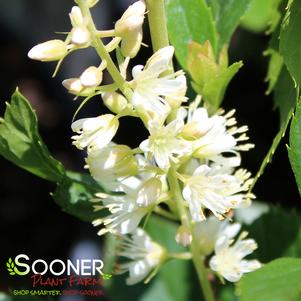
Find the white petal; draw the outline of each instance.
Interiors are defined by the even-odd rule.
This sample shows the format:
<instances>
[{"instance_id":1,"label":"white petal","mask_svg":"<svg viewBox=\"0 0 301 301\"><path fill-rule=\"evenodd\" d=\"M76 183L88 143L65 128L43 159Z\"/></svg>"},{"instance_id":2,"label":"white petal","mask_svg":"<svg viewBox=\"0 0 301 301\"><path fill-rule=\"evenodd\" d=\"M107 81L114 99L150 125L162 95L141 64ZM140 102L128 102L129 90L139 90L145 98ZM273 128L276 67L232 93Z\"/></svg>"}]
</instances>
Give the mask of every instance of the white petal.
<instances>
[{"instance_id":1,"label":"white petal","mask_svg":"<svg viewBox=\"0 0 301 301\"><path fill-rule=\"evenodd\" d=\"M147 62L145 68L145 77L150 78L156 78L163 72L167 70L171 61L172 57L174 53L174 49L171 45L161 49L156 52Z\"/></svg>"}]
</instances>

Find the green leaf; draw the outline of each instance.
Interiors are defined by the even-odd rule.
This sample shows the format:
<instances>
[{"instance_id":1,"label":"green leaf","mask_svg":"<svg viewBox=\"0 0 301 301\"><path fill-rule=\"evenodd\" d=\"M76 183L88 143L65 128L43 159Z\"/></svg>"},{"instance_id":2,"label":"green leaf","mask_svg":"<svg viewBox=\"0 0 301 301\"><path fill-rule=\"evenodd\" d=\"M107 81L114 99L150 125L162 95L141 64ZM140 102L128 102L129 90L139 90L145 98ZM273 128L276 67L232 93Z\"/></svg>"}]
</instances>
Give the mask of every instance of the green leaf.
<instances>
[{"instance_id":1,"label":"green leaf","mask_svg":"<svg viewBox=\"0 0 301 301\"><path fill-rule=\"evenodd\" d=\"M301 291L301 259L293 258L281 258L273 261L256 271L248 274L239 282L238 287L241 301L293 301L297 299L299 294Z\"/></svg>"},{"instance_id":2,"label":"green leaf","mask_svg":"<svg viewBox=\"0 0 301 301\"><path fill-rule=\"evenodd\" d=\"M280 33L280 51L283 56L286 65L292 77L299 87L301 83L301 45L300 41L301 31L301 0L294 0L290 6L286 14L282 23L282 27Z\"/></svg>"},{"instance_id":3,"label":"green leaf","mask_svg":"<svg viewBox=\"0 0 301 301\"><path fill-rule=\"evenodd\" d=\"M37 125L37 118L29 103L24 96L23 97L17 89L11 98L11 102L7 106L4 117L1 121L0 126L0 154L6 159L36 175L47 180L57 182L61 180L64 175L64 169L61 163L53 158L50 154L47 148L43 143L38 132Z\"/></svg>"},{"instance_id":4,"label":"green leaf","mask_svg":"<svg viewBox=\"0 0 301 301\"><path fill-rule=\"evenodd\" d=\"M210 8L206 5L205 0L166 0L167 22L168 30L171 43L175 48L175 53L178 60L183 68L186 69L188 50L188 46L189 42L194 41L199 42L197 43L202 44L209 39L216 55L217 49L217 35L212 14Z\"/></svg>"},{"instance_id":5,"label":"green leaf","mask_svg":"<svg viewBox=\"0 0 301 301\"><path fill-rule=\"evenodd\" d=\"M266 92L266 94L267 94L271 93L275 86L278 80L281 71L283 66L283 58L279 51L279 43L280 29L280 25L278 25L271 37L269 43L268 48L264 53L264 55L269 56L270 56L270 58L268 68L268 72L265 80L269 83L268 88Z\"/></svg>"},{"instance_id":6,"label":"green leaf","mask_svg":"<svg viewBox=\"0 0 301 301\"><path fill-rule=\"evenodd\" d=\"M239 24L241 18L245 13L249 7L252 0L207 0L208 5L212 8L213 13L216 24L219 37L219 49L221 49L225 44L229 44L233 33Z\"/></svg>"},{"instance_id":7,"label":"green leaf","mask_svg":"<svg viewBox=\"0 0 301 301\"><path fill-rule=\"evenodd\" d=\"M280 125L281 125L285 124L288 115L291 114L290 112L295 109L296 105L297 95L297 91L295 87L292 79L285 66L284 66L281 71L279 78L276 85L274 89L274 102L275 106L279 109L280 117Z\"/></svg>"},{"instance_id":8,"label":"green leaf","mask_svg":"<svg viewBox=\"0 0 301 301\"><path fill-rule=\"evenodd\" d=\"M301 195L301 138L300 140L301 134L301 102L299 99L296 109L295 116L293 116L293 117L290 129L290 133L289 142L290 144L288 148L288 154L292 169L294 173L299 192Z\"/></svg>"},{"instance_id":9,"label":"green leaf","mask_svg":"<svg viewBox=\"0 0 301 301\"><path fill-rule=\"evenodd\" d=\"M201 94L202 95L203 95L206 100L216 110L220 105L223 99L227 86L234 76L242 66L243 65L242 61L239 61L226 68L224 71L217 75L205 84L204 88Z\"/></svg>"},{"instance_id":10,"label":"green leaf","mask_svg":"<svg viewBox=\"0 0 301 301\"><path fill-rule=\"evenodd\" d=\"M63 211L76 217L84 221L90 222L97 218L101 217L103 213L99 212L94 212L92 204L89 200L95 197L95 193L104 191L104 188L92 179L90 175L83 174L72 172L67 172L67 176L59 183L56 190L52 196L57 204L61 207Z\"/></svg>"},{"instance_id":11,"label":"green leaf","mask_svg":"<svg viewBox=\"0 0 301 301\"><path fill-rule=\"evenodd\" d=\"M281 17L281 13L280 13L278 8L282 0L252 0L249 8L244 16L243 16L241 24L247 29L251 31L257 32L261 32L266 30L270 32L274 30L278 23Z\"/></svg>"},{"instance_id":12,"label":"green leaf","mask_svg":"<svg viewBox=\"0 0 301 301\"><path fill-rule=\"evenodd\" d=\"M263 173L268 163L271 163L274 154L280 142L284 136L294 111L296 105L297 99L297 90L290 75L287 70L285 66L283 66L274 89L274 99L275 107L279 109L280 117L280 129L275 137L269 150L267 154L262 162L258 172L255 177L250 190L252 190L255 185L257 181ZM271 46L276 48L276 45L272 43Z\"/></svg>"},{"instance_id":13,"label":"green leaf","mask_svg":"<svg viewBox=\"0 0 301 301\"><path fill-rule=\"evenodd\" d=\"M218 300L225 301L239 301L239 299L236 292L235 291L235 286L232 284L227 283L226 285L220 285L218 292L219 293L218 298Z\"/></svg>"},{"instance_id":14,"label":"green leaf","mask_svg":"<svg viewBox=\"0 0 301 301\"><path fill-rule=\"evenodd\" d=\"M61 163L52 157L40 136L38 131L37 116L24 96L17 90L13 95L11 101L7 106L4 118L1 122L0 127L0 152L6 159L36 175L47 180L57 182L58 186L53 196L56 202L64 211L85 221L90 221L101 215L93 211L92 204L88 201L93 197L96 192L104 191L103 187L94 181L90 175L66 171ZM10 257L9 263L13 262Z\"/></svg>"},{"instance_id":15,"label":"green leaf","mask_svg":"<svg viewBox=\"0 0 301 301\"><path fill-rule=\"evenodd\" d=\"M258 218L250 225L245 227L244 229L249 232L249 237L253 238L258 244L258 248L253 252L253 257L263 262L268 262L279 257L288 256L297 257L301 256L300 247L299 249L300 242L301 220L300 216L297 212L292 210L288 211L280 207L270 207L269 211Z\"/></svg>"},{"instance_id":16,"label":"green leaf","mask_svg":"<svg viewBox=\"0 0 301 301\"><path fill-rule=\"evenodd\" d=\"M281 72L283 65L283 59L279 52L271 48L268 48L264 53L264 55L269 56L270 56L267 75L266 80L268 83L268 88L266 94L270 94L274 88L277 82Z\"/></svg>"}]
</instances>

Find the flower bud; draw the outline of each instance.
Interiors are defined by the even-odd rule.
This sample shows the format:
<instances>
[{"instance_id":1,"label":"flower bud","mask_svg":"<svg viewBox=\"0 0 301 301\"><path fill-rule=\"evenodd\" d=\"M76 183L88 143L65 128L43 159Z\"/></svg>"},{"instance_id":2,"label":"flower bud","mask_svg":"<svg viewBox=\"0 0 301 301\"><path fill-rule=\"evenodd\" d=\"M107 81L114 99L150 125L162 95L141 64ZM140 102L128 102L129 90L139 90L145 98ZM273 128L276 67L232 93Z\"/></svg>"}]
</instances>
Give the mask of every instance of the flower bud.
<instances>
[{"instance_id":1,"label":"flower bud","mask_svg":"<svg viewBox=\"0 0 301 301\"><path fill-rule=\"evenodd\" d=\"M186 247L191 244L192 240L192 235L189 229L186 227L182 225L178 228L175 239L177 243L185 247Z\"/></svg>"},{"instance_id":2,"label":"flower bud","mask_svg":"<svg viewBox=\"0 0 301 301\"><path fill-rule=\"evenodd\" d=\"M87 46L89 45L91 41L90 38L90 33L86 27L84 26L76 26L78 27L74 27L71 32L71 41L74 45L82 47Z\"/></svg>"},{"instance_id":3,"label":"flower bud","mask_svg":"<svg viewBox=\"0 0 301 301\"><path fill-rule=\"evenodd\" d=\"M107 92L102 94L102 98L105 105L108 109L117 114L121 112L127 105L128 103L125 97L122 95L116 92Z\"/></svg>"},{"instance_id":4,"label":"flower bud","mask_svg":"<svg viewBox=\"0 0 301 301\"><path fill-rule=\"evenodd\" d=\"M94 66L91 66L84 71L80 77L80 81L83 86L86 87L95 87L101 84L103 76L103 73L101 69Z\"/></svg>"},{"instance_id":5,"label":"flower bud","mask_svg":"<svg viewBox=\"0 0 301 301\"><path fill-rule=\"evenodd\" d=\"M213 114L219 107L225 93L228 84L232 78L238 71L242 65L242 62L237 62L228 67L228 57L227 48L224 46L221 51L218 60L215 57L214 51L209 41L207 41L202 45L192 41L191 43L190 41L187 62L187 68L192 78L192 86L197 93L202 96L205 102L209 105L209 109Z\"/></svg>"},{"instance_id":6,"label":"flower bud","mask_svg":"<svg viewBox=\"0 0 301 301\"><path fill-rule=\"evenodd\" d=\"M63 86L67 89L69 93L80 96L88 96L96 90L93 88L85 88L82 84L80 79L78 78L69 78L71 79L67 79L62 82Z\"/></svg>"},{"instance_id":7,"label":"flower bud","mask_svg":"<svg viewBox=\"0 0 301 301\"><path fill-rule=\"evenodd\" d=\"M130 32L122 39L121 46L121 50L122 54L126 57L130 57L131 58L135 57L140 49L142 41L143 33L142 35L142 30L138 31Z\"/></svg>"},{"instance_id":8,"label":"flower bud","mask_svg":"<svg viewBox=\"0 0 301 301\"><path fill-rule=\"evenodd\" d=\"M117 36L121 36L122 38L126 37L129 32L140 31L142 28L143 23L144 19L144 15L146 8L144 1L138 1L136 2L130 6L128 8L124 13L120 19L116 22L115 27L115 32Z\"/></svg>"},{"instance_id":9,"label":"flower bud","mask_svg":"<svg viewBox=\"0 0 301 301\"><path fill-rule=\"evenodd\" d=\"M71 22L72 26L74 27L81 26L83 24L84 20L81 10L78 6L73 6L69 15Z\"/></svg>"},{"instance_id":10,"label":"flower bud","mask_svg":"<svg viewBox=\"0 0 301 301\"><path fill-rule=\"evenodd\" d=\"M124 145L110 145L98 151L89 154L86 160L88 166L91 174L95 180L100 182L109 181L115 180L120 177L132 176L138 174L138 164L136 159L133 155L132 150L128 146Z\"/></svg>"},{"instance_id":11,"label":"flower bud","mask_svg":"<svg viewBox=\"0 0 301 301\"><path fill-rule=\"evenodd\" d=\"M32 48L28 53L28 57L35 60L46 61L55 61L59 60L64 57L67 53L68 51L67 46L64 41L55 39L57 40L51 40L37 45Z\"/></svg>"}]
</instances>

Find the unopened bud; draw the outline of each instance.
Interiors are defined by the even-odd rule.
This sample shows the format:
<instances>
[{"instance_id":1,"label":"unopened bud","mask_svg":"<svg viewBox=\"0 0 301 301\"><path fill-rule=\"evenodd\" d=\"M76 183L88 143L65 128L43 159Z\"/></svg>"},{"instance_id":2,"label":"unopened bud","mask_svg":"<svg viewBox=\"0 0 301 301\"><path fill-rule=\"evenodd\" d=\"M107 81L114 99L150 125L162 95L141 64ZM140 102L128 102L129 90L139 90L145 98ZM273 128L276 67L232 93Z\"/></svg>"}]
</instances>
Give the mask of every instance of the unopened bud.
<instances>
[{"instance_id":1,"label":"unopened bud","mask_svg":"<svg viewBox=\"0 0 301 301\"><path fill-rule=\"evenodd\" d=\"M86 160L87 164L92 175L94 179L101 182L114 180L119 177L122 177L136 175L138 171L138 164L136 159L133 155L132 150L128 146L124 145L110 145L98 151L90 153Z\"/></svg>"},{"instance_id":2,"label":"unopened bud","mask_svg":"<svg viewBox=\"0 0 301 301\"><path fill-rule=\"evenodd\" d=\"M67 89L69 93L80 96L88 96L95 91L94 90L93 88L87 88L83 86L80 79L78 78L69 78L71 79L67 79L62 82L63 86Z\"/></svg>"},{"instance_id":3,"label":"unopened bud","mask_svg":"<svg viewBox=\"0 0 301 301\"><path fill-rule=\"evenodd\" d=\"M122 39L121 46L121 50L122 54L126 57L130 57L131 58L135 57L140 49L142 41L142 30L139 31L131 32L130 32Z\"/></svg>"},{"instance_id":4,"label":"unopened bud","mask_svg":"<svg viewBox=\"0 0 301 301\"><path fill-rule=\"evenodd\" d=\"M64 41L55 39L57 40L51 40L37 45L32 48L28 53L28 57L35 60L46 61L55 61L59 60L64 57L67 53L68 51L67 46Z\"/></svg>"},{"instance_id":5,"label":"unopened bud","mask_svg":"<svg viewBox=\"0 0 301 301\"><path fill-rule=\"evenodd\" d=\"M84 20L81 10L78 6L73 6L69 15L71 22L72 26L74 27L81 26L83 24Z\"/></svg>"},{"instance_id":6,"label":"unopened bud","mask_svg":"<svg viewBox=\"0 0 301 301\"><path fill-rule=\"evenodd\" d=\"M102 82L103 74L102 70L101 69L94 66L91 66L84 71L80 77L80 81L83 86L86 87L94 87L98 86Z\"/></svg>"},{"instance_id":7,"label":"unopened bud","mask_svg":"<svg viewBox=\"0 0 301 301\"><path fill-rule=\"evenodd\" d=\"M138 31L140 31L142 27L144 19L144 16L146 8L144 1L138 1L136 2L130 6L128 8L124 13L120 19L116 22L115 27L115 32L117 36L120 36L124 38L129 32Z\"/></svg>"},{"instance_id":8,"label":"unopened bud","mask_svg":"<svg viewBox=\"0 0 301 301\"><path fill-rule=\"evenodd\" d=\"M71 42L76 45L79 46L83 47L84 46L88 46L90 43L91 42L90 37L90 33L88 29L84 26L76 26L78 27L74 27L71 32Z\"/></svg>"},{"instance_id":9,"label":"unopened bud","mask_svg":"<svg viewBox=\"0 0 301 301\"><path fill-rule=\"evenodd\" d=\"M117 114L119 113L126 107L128 103L125 97L122 95L116 92L107 92L102 94L102 98L105 105L105 106L113 112Z\"/></svg>"},{"instance_id":10,"label":"unopened bud","mask_svg":"<svg viewBox=\"0 0 301 301\"><path fill-rule=\"evenodd\" d=\"M186 227L182 225L178 228L175 239L177 243L185 247L186 247L191 244L192 240L192 235L189 229Z\"/></svg>"}]
</instances>

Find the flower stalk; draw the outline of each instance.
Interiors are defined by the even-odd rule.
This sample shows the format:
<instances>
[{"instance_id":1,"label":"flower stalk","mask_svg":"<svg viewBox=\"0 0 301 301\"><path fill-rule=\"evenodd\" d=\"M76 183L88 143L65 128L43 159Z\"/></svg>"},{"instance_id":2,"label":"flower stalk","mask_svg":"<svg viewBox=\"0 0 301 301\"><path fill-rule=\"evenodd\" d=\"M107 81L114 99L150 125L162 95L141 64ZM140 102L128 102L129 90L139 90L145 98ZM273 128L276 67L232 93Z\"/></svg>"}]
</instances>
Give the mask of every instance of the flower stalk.
<instances>
[{"instance_id":1,"label":"flower stalk","mask_svg":"<svg viewBox=\"0 0 301 301\"><path fill-rule=\"evenodd\" d=\"M164 0L146 0L150 30L153 49L154 52L164 47L169 45L168 32L166 26L164 26L166 23L166 18L164 4Z\"/></svg>"},{"instance_id":2,"label":"flower stalk","mask_svg":"<svg viewBox=\"0 0 301 301\"><path fill-rule=\"evenodd\" d=\"M171 166L168 175L168 180L170 187L171 191L173 191L174 195L174 199L176 203L180 217L182 225L185 227L190 229L192 234L192 241L190 249L192 256L192 260L194 264L204 296L206 301L213 301L215 300L212 288L208 278L207 270L204 264L203 259L201 255L197 240L193 233L191 224L189 221L187 211L185 207L180 186L178 181L177 176L176 170L174 166Z\"/></svg>"},{"instance_id":3,"label":"flower stalk","mask_svg":"<svg viewBox=\"0 0 301 301\"><path fill-rule=\"evenodd\" d=\"M160 49L169 45L168 31L166 26L167 20L165 10L165 5L164 0L146 0L146 2L148 13L148 19L151 37L153 52L155 52ZM173 66L170 62L170 73L174 72L173 71Z\"/></svg>"},{"instance_id":4,"label":"flower stalk","mask_svg":"<svg viewBox=\"0 0 301 301\"><path fill-rule=\"evenodd\" d=\"M156 51L160 49L169 45L168 33L166 25L166 18L165 11L164 0L146 0L148 11L148 17L151 35L153 50ZM193 236L192 238L191 250L192 258L193 262L196 269L197 273L203 292L206 301L214 301L214 297L210 282L209 281L206 269L198 247L197 242ZM171 191L173 191L178 211L182 225L187 228L192 230L182 196L182 192L178 182L176 170L174 166L171 166L168 175L168 180L170 187ZM173 68L171 62L171 71Z\"/></svg>"},{"instance_id":5,"label":"flower stalk","mask_svg":"<svg viewBox=\"0 0 301 301\"><path fill-rule=\"evenodd\" d=\"M106 61L108 71L112 77L118 87L129 100L132 93L125 80L121 75L118 69L110 56L103 43L99 37L99 33L96 28L92 18L89 6L85 0L76 0L81 10L84 17L88 21L87 27L90 32L93 46L98 54L102 60Z\"/></svg>"}]
</instances>

